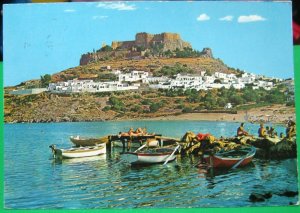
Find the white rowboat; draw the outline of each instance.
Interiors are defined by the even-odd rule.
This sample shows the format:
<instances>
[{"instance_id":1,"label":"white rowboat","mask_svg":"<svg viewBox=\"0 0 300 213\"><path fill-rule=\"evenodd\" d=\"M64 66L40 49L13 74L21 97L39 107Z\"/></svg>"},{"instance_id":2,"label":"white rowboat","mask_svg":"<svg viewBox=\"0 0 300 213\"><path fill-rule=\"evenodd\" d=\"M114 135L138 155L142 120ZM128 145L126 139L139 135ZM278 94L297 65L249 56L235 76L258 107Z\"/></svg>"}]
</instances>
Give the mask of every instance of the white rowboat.
<instances>
[{"instance_id":1,"label":"white rowboat","mask_svg":"<svg viewBox=\"0 0 300 213\"><path fill-rule=\"evenodd\" d=\"M57 146L53 145L49 146L52 150L52 152L55 158L60 158L58 159L67 158L78 158L95 156L103 154L107 153L106 152L106 145L104 144L97 146L82 147L67 149L60 149L55 147Z\"/></svg>"},{"instance_id":2,"label":"white rowboat","mask_svg":"<svg viewBox=\"0 0 300 213\"><path fill-rule=\"evenodd\" d=\"M178 148L173 147L175 148L157 148L145 150L139 150L135 152L126 152L121 155L122 160L132 164L148 164L161 163L168 162L172 161L176 159L176 154L175 156L173 152Z\"/></svg>"}]
</instances>

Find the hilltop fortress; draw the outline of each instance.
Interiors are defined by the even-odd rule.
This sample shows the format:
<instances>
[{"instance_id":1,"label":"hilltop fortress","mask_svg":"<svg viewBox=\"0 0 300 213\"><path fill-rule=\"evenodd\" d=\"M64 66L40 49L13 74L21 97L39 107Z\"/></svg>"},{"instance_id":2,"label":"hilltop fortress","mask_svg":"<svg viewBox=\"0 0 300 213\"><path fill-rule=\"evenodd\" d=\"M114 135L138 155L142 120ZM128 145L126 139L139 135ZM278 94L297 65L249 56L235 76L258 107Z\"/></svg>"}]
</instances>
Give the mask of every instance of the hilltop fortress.
<instances>
[{"instance_id":1,"label":"hilltop fortress","mask_svg":"<svg viewBox=\"0 0 300 213\"><path fill-rule=\"evenodd\" d=\"M131 50L138 47L147 48L151 48L155 46L156 45L162 45L163 51L171 50L172 51L177 49L177 48L181 50L182 49L186 47L192 47L189 43L182 40L179 34L175 33L168 33L154 34L150 34L143 32L141 33L137 33L134 41L122 41L124 42L117 41L113 41L111 46L114 50L119 49L131 49Z\"/></svg>"},{"instance_id":2,"label":"hilltop fortress","mask_svg":"<svg viewBox=\"0 0 300 213\"><path fill-rule=\"evenodd\" d=\"M179 34L175 33L171 33L151 34L142 32L135 35L135 40L129 41L113 41L111 45L112 46L102 45L102 48L96 51L95 50L91 53L87 53L82 55L80 61L80 65L86 65L90 63L112 59L138 59L148 57L174 57L176 51L183 51L187 48L192 50L191 44L187 42L182 40ZM208 57L212 58L212 52L210 48L204 48L199 54L203 57Z\"/></svg>"}]
</instances>

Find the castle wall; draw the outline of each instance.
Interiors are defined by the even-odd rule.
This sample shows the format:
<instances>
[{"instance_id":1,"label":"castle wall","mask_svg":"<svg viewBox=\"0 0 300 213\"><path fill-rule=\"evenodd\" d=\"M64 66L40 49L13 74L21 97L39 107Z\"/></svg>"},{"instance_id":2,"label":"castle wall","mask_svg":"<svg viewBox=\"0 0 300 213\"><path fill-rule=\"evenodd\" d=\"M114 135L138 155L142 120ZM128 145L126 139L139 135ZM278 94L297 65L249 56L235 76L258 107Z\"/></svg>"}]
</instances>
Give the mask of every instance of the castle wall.
<instances>
[{"instance_id":1,"label":"castle wall","mask_svg":"<svg viewBox=\"0 0 300 213\"><path fill-rule=\"evenodd\" d=\"M137 33L134 41L126 41L122 42L114 41L112 43L112 48L115 49L119 48L124 49L130 49L135 46L144 47L148 48L149 47L154 44L163 43L163 44L168 43L167 46L173 46L169 44L173 43L176 47L176 44L179 44L178 48L187 47L185 46L190 46L190 44L186 42L182 41L180 35L176 33L169 33L153 34L149 34L144 32L142 33ZM176 49L171 47L171 50ZM167 47L164 49L168 49Z\"/></svg>"},{"instance_id":2,"label":"castle wall","mask_svg":"<svg viewBox=\"0 0 300 213\"><path fill-rule=\"evenodd\" d=\"M135 41L122 41L124 42L113 41L112 43L112 47L114 50L118 48L125 49L130 49L135 46Z\"/></svg>"},{"instance_id":3,"label":"castle wall","mask_svg":"<svg viewBox=\"0 0 300 213\"><path fill-rule=\"evenodd\" d=\"M154 35L146 33L137 33L135 39L135 43L136 45L141 47L141 46L145 47L149 47L152 40L154 36Z\"/></svg>"},{"instance_id":4,"label":"castle wall","mask_svg":"<svg viewBox=\"0 0 300 213\"><path fill-rule=\"evenodd\" d=\"M175 33L148 34L148 33L143 32L141 33L137 33L134 41L113 41L111 45L112 49L117 51L100 52L87 54L82 55L80 61L80 65L84 65L89 63L98 61L106 57L135 57L144 55L140 52L136 52L136 47L140 47L151 48L152 45L158 44L162 44L163 50L164 51L170 50L173 51L177 49L182 49L186 47L192 47L189 43L182 40L179 34Z\"/></svg>"}]
</instances>

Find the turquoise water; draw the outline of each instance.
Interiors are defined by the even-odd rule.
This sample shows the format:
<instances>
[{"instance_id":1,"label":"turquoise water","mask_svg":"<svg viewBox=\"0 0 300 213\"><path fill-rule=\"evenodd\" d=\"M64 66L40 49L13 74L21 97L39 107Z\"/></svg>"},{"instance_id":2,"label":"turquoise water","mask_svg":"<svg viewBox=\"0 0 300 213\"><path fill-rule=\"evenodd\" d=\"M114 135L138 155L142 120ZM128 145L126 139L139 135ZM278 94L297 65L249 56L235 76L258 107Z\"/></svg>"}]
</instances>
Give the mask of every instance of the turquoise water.
<instances>
[{"instance_id":1,"label":"turquoise water","mask_svg":"<svg viewBox=\"0 0 300 213\"><path fill-rule=\"evenodd\" d=\"M165 165L154 165L143 167L132 167L119 161L120 148L114 148L110 154L88 158L58 161L53 159L49 148L49 144L55 144L59 147L68 147L73 146L68 138L72 135L92 136L102 136L128 130L129 128L146 127L149 131L173 137L182 137L186 131L201 132L209 132L218 137L235 135L239 123L219 122L191 121L128 121L124 122L61 123L29 124L5 124L4 129L4 186L4 207L12 209L84 209L107 208L175 208L220 207L261 206L280 206L298 202L298 197L286 197L278 195L285 191L297 191L297 164L296 159L291 159L279 161L270 161L258 159L254 159L253 164L247 167L229 171L206 171L193 167L198 161L197 157L190 156L180 157L175 161ZM264 202L258 203L249 203L249 195L254 192L259 193L271 192L273 196ZM246 129L256 135L258 126L254 124L246 124ZM277 132L284 132L284 127L276 126Z\"/></svg>"}]
</instances>

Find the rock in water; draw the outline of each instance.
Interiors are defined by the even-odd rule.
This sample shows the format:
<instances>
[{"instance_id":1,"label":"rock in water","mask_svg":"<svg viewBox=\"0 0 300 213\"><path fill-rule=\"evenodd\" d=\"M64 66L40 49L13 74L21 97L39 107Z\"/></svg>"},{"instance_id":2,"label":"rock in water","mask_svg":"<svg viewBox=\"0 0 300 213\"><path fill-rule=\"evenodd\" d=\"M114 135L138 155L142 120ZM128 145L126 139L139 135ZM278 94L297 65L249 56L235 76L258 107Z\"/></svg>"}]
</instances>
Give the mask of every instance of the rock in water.
<instances>
[{"instance_id":1,"label":"rock in water","mask_svg":"<svg viewBox=\"0 0 300 213\"><path fill-rule=\"evenodd\" d=\"M298 192L296 191L286 191L278 195L283 196L290 197L294 197L298 195Z\"/></svg>"},{"instance_id":2,"label":"rock in water","mask_svg":"<svg viewBox=\"0 0 300 213\"><path fill-rule=\"evenodd\" d=\"M249 197L250 201L253 202L262 202L266 200L264 199L268 199L272 197L272 193L268 192L263 194L255 193L251 193L251 195Z\"/></svg>"},{"instance_id":3,"label":"rock in water","mask_svg":"<svg viewBox=\"0 0 300 213\"><path fill-rule=\"evenodd\" d=\"M251 193L251 195L249 197L250 201L253 202L261 202L265 201L265 199L263 195L255 193Z\"/></svg>"}]
</instances>

